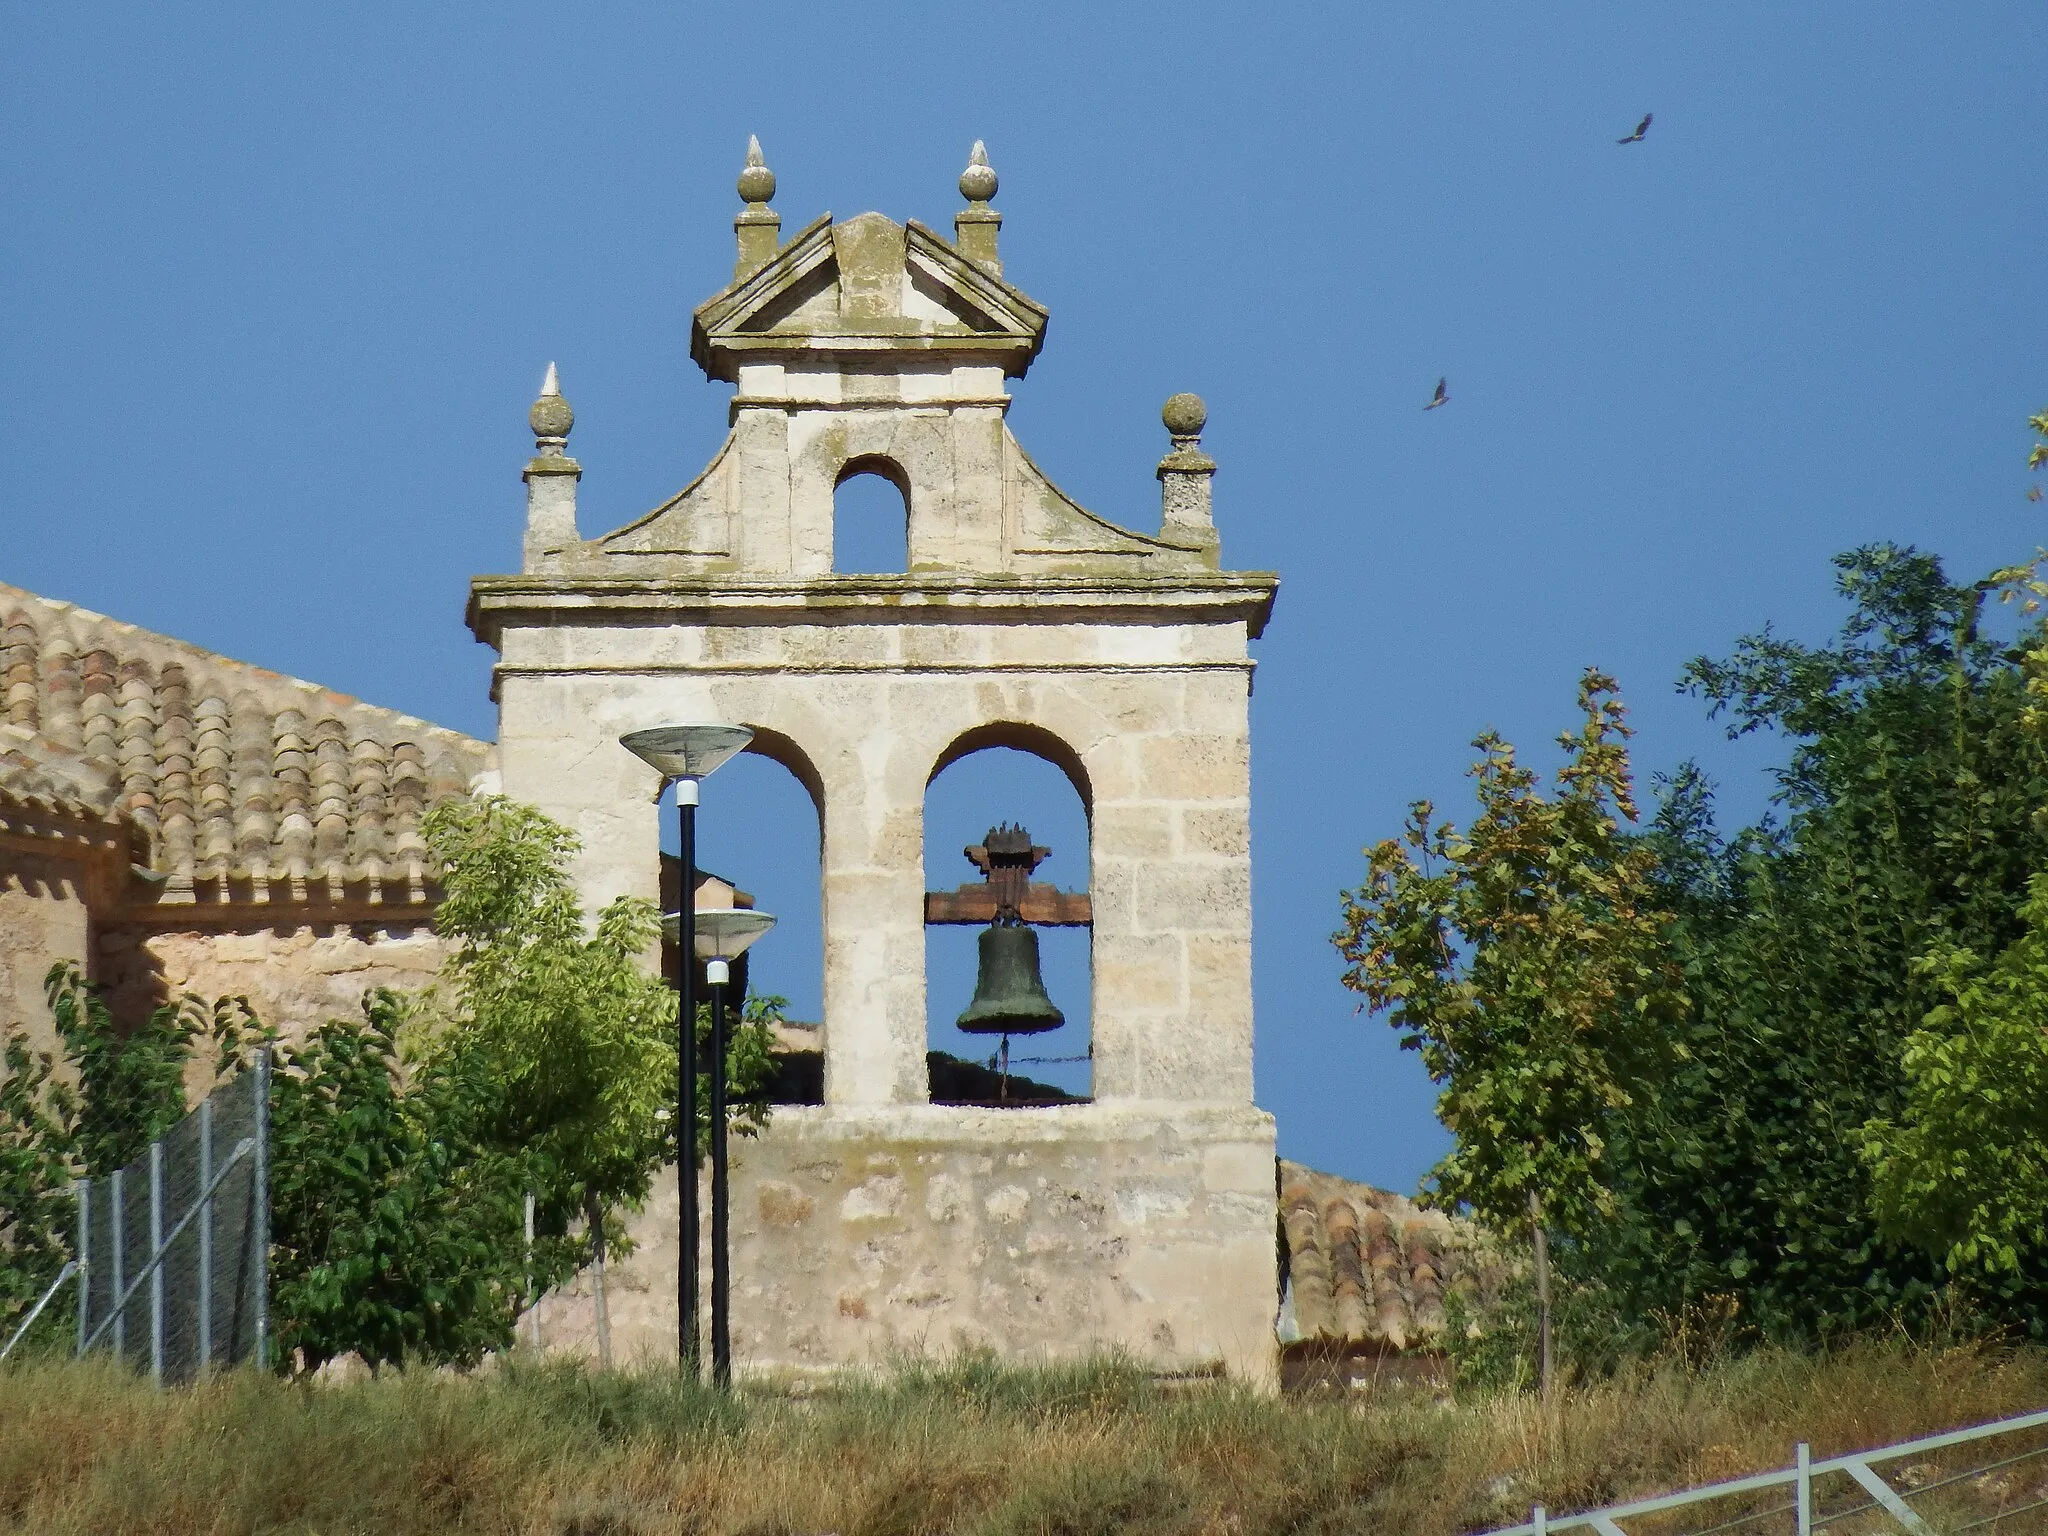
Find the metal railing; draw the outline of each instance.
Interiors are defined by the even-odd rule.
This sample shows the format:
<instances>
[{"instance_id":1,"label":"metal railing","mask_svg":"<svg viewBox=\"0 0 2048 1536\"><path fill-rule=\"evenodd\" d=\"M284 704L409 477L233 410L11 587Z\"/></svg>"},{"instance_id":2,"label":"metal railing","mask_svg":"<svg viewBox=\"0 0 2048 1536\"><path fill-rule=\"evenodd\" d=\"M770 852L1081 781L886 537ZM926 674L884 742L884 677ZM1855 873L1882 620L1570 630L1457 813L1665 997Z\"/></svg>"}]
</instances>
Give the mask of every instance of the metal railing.
<instances>
[{"instance_id":1,"label":"metal railing","mask_svg":"<svg viewBox=\"0 0 2048 1536\"><path fill-rule=\"evenodd\" d=\"M1564 1516L1552 1516L1541 1503L1534 1506L1529 1522L1490 1531L1486 1536L1541 1536L1574 1531L1593 1531L1602 1536L1629 1536L1621 1521L1776 1488L1791 1489L1792 1502L1743 1514L1694 1531L1691 1536L1708 1536L1790 1514L1797 1536L1806 1536L1853 1517L1878 1513L1911 1536L1935 1536L1934 1531L1908 1500L2048 1454L2047 1444L1902 1490L1895 1488L1876 1472L1876 1465L2032 1429L2048 1428L2048 1411L2042 1411L1813 1462L1806 1442L1797 1444L1793 1465L1782 1470L1724 1481L1671 1494ZM1868 1496L1865 1502L1816 1515L1813 1490L1820 1478L1845 1474ZM2048 1521L2048 1498L2042 1498L1949 1528L1952 1533L1981 1529L1994 1536L2001 1521L2033 1511Z\"/></svg>"}]
</instances>

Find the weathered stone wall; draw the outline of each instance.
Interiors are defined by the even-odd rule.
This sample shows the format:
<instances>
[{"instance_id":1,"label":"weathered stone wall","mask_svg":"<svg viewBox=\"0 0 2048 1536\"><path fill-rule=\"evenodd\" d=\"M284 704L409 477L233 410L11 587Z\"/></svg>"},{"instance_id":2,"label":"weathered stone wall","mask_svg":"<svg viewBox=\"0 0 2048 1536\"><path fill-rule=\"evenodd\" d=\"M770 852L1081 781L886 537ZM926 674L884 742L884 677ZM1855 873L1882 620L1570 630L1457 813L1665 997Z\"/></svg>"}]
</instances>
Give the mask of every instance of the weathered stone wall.
<instances>
[{"instance_id":1,"label":"weathered stone wall","mask_svg":"<svg viewBox=\"0 0 2048 1536\"><path fill-rule=\"evenodd\" d=\"M1275 1363L1275 1166L1272 1118L1250 1107L1192 1109L1091 1104L1032 1110L782 1108L762 1138L734 1142L733 1337L736 1370L753 1374L803 1373L968 1345L989 1347L1012 1359L1073 1357L1121 1345L1163 1370L1226 1370L1243 1380L1270 1382ZM675 1355L677 1258L674 1172L666 1169L634 1229L639 1251L611 1268L607 1295L616 1360ZM595 1347L589 1275L539 1308L544 1348L586 1354Z\"/></svg>"},{"instance_id":2,"label":"weathered stone wall","mask_svg":"<svg viewBox=\"0 0 2048 1536\"><path fill-rule=\"evenodd\" d=\"M11 847L0 858L0 1025L23 1024L35 1050L55 1050L55 1035L43 994L43 978L52 964L66 957L85 965L90 959L90 924L86 893L86 867L82 861Z\"/></svg>"},{"instance_id":3,"label":"weathered stone wall","mask_svg":"<svg viewBox=\"0 0 2048 1536\"><path fill-rule=\"evenodd\" d=\"M117 1019L136 1020L164 1001L190 991L209 1002L221 996L246 996L262 1022L276 1026L286 1039L297 1040L331 1018L357 1016L364 993L374 987L416 988L430 981L446 951L425 919L389 924L296 925L287 920L274 926L229 930L144 931L114 928L97 936L98 975Z\"/></svg>"},{"instance_id":4,"label":"weathered stone wall","mask_svg":"<svg viewBox=\"0 0 2048 1536\"><path fill-rule=\"evenodd\" d=\"M964 603L956 622L735 624L660 629L571 625L506 629L499 678L504 787L573 827L582 842L576 878L590 908L621 894L656 894L657 776L616 742L621 733L664 719L734 719L772 737L822 800L827 1096L832 1103L919 1103L925 1096L923 804L927 784L950 750L977 733L1047 755L1072 774L1090 814L1095 1090L1098 1098L1249 1103L1251 1091L1247 676L1244 623L1006 625ZM718 815L716 779L706 783L704 816Z\"/></svg>"}]
</instances>

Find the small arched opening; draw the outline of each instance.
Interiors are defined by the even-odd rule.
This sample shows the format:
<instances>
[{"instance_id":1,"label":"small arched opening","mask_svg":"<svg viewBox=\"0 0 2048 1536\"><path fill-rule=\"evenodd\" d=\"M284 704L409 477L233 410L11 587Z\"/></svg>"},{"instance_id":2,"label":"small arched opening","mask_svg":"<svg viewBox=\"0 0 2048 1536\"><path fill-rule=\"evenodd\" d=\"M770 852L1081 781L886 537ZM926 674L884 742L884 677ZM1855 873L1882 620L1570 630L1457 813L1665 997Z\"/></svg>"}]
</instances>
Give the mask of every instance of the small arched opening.
<instances>
[{"instance_id":1,"label":"small arched opening","mask_svg":"<svg viewBox=\"0 0 2048 1536\"><path fill-rule=\"evenodd\" d=\"M932 1102L1021 1108L1087 1099L1092 1094L1092 929L1088 924L1090 797L1086 771L1071 747L1040 727L998 722L966 733L941 753L927 784L925 804L927 1058ZM1028 869L1013 878L1028 892L1019 915L1035 939L1044 996L1064 1019L1054 1027L1009 1032L974 1017L960 1027L980 996L982 940L995 906L993 864L1017 866L1020 846ZM1007 855L990 840L992 831L1020 827L1029 837L1007 839Z\"/></svg>"},{"instance_id":2,"label":"small arched opening","mask_svg":"<svg viewBox=\"0 0 2048 1536\"><path fill-rule=\"evenodd\" d=\"M833 508L833 571L848 574L906 573L909 567L909 479L894 461L878 456L860 456L848 461L835 481Z\"/></svg>"},{"instance_id":3,"label":"small arched opening","mask_svg":"<svg viewBox=\"0 0 2048 1536\"><path fill-rule=\"evenodd\" d=\"M773 1103L823 1103L822 783L811 761L789 736L757 726L749 748L702 782L697 827L698 906L743 905L774 914L777 925L733 964L733 984L755 1012L775 1018ZM663 811L663 910L677 911L681 867L674 814ZM678 959L672 945L664 945L664 966L672 977ZM664 806L673 806L672 789L664 794Z\"/></svg>"}]
</instances>

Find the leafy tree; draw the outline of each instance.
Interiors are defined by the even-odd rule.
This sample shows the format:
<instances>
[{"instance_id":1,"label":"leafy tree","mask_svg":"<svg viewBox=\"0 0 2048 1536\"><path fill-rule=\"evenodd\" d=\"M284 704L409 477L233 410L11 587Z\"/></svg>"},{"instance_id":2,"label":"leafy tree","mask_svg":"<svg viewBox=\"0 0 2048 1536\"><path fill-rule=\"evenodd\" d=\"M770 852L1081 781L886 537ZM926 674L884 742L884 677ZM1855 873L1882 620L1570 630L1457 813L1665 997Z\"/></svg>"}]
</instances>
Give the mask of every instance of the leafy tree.
<instances>
[{"instance_id":1,"label":"leafy tree","mask_svg":"<svg viewBox=\"0 0 2048 1536\"><path fill-rule=\"evenodd\" d=\"M1873 1180L1874 1209L1884 1231L1936 1254L1947 1270L2010 1302L2038 1296L2048 1272L2048 874L2035 876L2022 915L2026 931L1993 963L1955 944L1940 947L1920 964L1948 996L1906 1040L1902 1060L1905 1088L1898 1118L1872 1118L1857 1139Z\"/></svg>"},{"instance_id":2,"label":"leafy tree","mask_svg":"<svg viewBox=\"0 0 2048 1536\"><path fill-rule=\"evenodd\" d=\"M521 1149L531 1173L538 1231L560 1235L581 1217L583 1257L598 1267L600 1344L607 1336L601 1266L626 1240L620 1213L644 1201L655 1168L675 1156L674 1112L677 1065L674 991L643 960L656 945L658 913L652 902L624 897L608 905L589 930L566 869L576 846L574 835L537 810L497 796L438 806L422 826L442 873L444 895L435 926L455 944L439 993L421 1012L439 1020L430 1059L445 1058L498 1084L502 1094L487 1133L495 1145ZM759 1017L730 1032L727 1065L738 1132L749 1135L765 1121L769 1030ZM698 1140L709 1137L709 1082L699 1094ZM709 1016L705 1008L697 1021L700 1046L708 1046Z\"/></svg>"},{"instance_id":3,"label":"leafy tree","mask_svg":"<svg viewBox=\"0 0 2048 1536\"><path fill-rule=\"evenodd\" d=\"M68 1198L77 1106L75 1096L64 1083L53 1078L54 1064L49 1052L31 1052L25 1030L15 1024L0 1034L0 1174L0 1343L10 1336L72 1254L75 1226L74 1209Z\"/></svg>"},{"instance_id":4,"label":"leafy tree","mask_svg":"<svg viewBox=\"0 0 2048 1536\"><path fill-rule=\"evenodd\" d=\"M1740 641L1729 659L1693 661L1685 683L1728 721L1731 735L1767 730L1790 739L1775 818L1724 840L1715 828L1708 788L1696 770L1675 777L1651 833L1676 921L1671 937L1692 1006L1676 1037L1683 1046L1658 1091L1617 1122L1617 1215L1582 1253L1641 1315L1678 1315L1717 1295L1738 1297L1749 1324L1775 1336L1823 1334L1924 1311L1942 1283L1942 1267L1880 1226L1858 1136L1867 1120L1897 1123L1906 1106L1905 1046L1934 1008L1952 1002L1943 970L1918 963L1933 953L2000 954L2020 938L2027 881L2048 859L2037 809L2048 802L2048 754L2026 720L2028 694L2016 654L1980 633L1981 588L1950 584L1934 557L1883 544L1838 557L1839 585L1852 610L1835 642L1812 649L1765 630Z\"/></svg>"},{"instance_id":5,"label":"leafy tree","mask_svg":"<svg viewBox=\"0 0 2048 1536\"><path fill-rule=\"evenodd\" d=\"M100 1177L134 1161L185 1113L183 1077L194 1041L209 1025L205 1005L191 995L155 1010L141 1026L125 1037L116 1032L106 1006L74 961L54 964L45 978L45 992L65 1053L77 1072L79 1111L75 1133L77 1155L87 1176Z\"/></svg>"},{"instance_id":6,"label":"leafy tree","mask_svg":"<svg viewBox=\"0 0 2048 1536\"><path fill-rule=\"evenodd\" d=\"M355 1350L372 1368L409 1359L469 1365L489 1351L507 1346L526 1290L522 1200L532 1178L532 1159L497 1142L491 1130L502 1114L502 1090L479 1059L442 1052L404 1071L397 1046L404 1001L388 991L366 997L362 1019L329 1021L300 1044L284 1043L245 1012L224 1008L217 1025L221 1073L249 1070L259 1046L274 1050L271 1097L271 1307L282 1366L313 1370L333 1357ZM547 1281L562 1279L574 1266L559 1250L543 1257Z\"/></svg>"},{"instance_id":7,"label":"leafy tree","mask_svg":"<svg viewBox=\"0 0 2048 1536\"><path fill-rule=\"evenodd\" d=\"M1655 854L1622 829L1636 818L1623 707L1613 680L1589 668L1579 688L1583 727L1558 739L1567 756L1548 799L1508 744L1491 731L1476 738L1478 815L1465 833L1435 819L1430 802L1414 805L1405 835L1370 849L1367 883L1343 897L1344 928L1332 939L1349 964L1343 980L1396 1027L1442 1089L1436 1111L1458 1144L1434 1169L1429 1197L1442 1205L1466 1205L1501 1230L1528 1221L1536 1255L1543 1389L1551 1380L1547 1228L1582 1242L1616 1211L1608 1129L1662 1062L1665 1036L1686 1005L1663 947L1668 914L1656 904Z\"/></svg>"}]
</instances>

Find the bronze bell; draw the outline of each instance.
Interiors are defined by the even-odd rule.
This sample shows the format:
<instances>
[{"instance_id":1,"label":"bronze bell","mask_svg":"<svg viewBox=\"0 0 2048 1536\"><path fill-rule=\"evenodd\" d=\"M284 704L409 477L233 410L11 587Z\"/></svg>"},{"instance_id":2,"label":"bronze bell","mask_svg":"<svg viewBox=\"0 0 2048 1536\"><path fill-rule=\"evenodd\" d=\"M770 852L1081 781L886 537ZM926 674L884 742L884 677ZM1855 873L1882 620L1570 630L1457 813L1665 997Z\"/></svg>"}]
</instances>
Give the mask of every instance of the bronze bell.
<instances>
[{"instance_id":1,"label":"bronze bell","mask_svg":"<svg viewBox=\"0 0 2048 1536\"><path fill-rule=\"evenodd\" d=\"M1058 1028L1065 1022L1063 1014L1052 1002L1043 985L1036 932L1026 924L997 921L979 935L979 963L975 996L956 1022L962 1032L981 1034L1033 1034Z\"/></svg>"}]
</instances>

